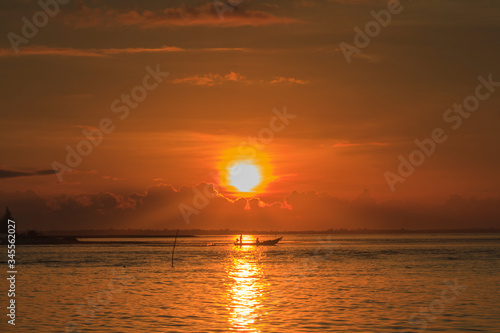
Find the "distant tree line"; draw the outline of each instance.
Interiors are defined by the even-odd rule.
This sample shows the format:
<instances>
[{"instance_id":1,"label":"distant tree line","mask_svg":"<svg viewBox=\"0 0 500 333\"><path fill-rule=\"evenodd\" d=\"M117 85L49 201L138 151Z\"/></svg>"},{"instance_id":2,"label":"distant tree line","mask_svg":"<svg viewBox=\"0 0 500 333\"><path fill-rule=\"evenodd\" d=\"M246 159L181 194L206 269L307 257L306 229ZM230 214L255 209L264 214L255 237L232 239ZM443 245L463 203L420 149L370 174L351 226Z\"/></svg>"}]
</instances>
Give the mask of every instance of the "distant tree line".
<instances>
[{"instance_id":1,"label":"distant tree line","mask_svg":"<svg viewBox=\"0 0 500 333\"><path fill-rule=\"evenodd\" d=\"M1 220L0 225L0 233L3 234L7 234L8 232L8 221L10 220L14 220L10 211L8 207L7 206L4 214Z\"/></svg>"},{"instance_id":2,"label":"distant tree line","mask_svg":"<svg viewBox=\"0 0 500 333\"><path fill-rule=\"evenodd\" d=\"M3 216L0 221L0 234L8 234L8 232L9 220L13 220L17 222L15 218L13 218L12 214L8 207L6 207L5 212ZM35 230L28 230L25 232L21 233L17 232L18 235L22 237L37 237L41 236L41 233ZM16 231L18 230L16 227Z\"/></svg>"}]
</instances>

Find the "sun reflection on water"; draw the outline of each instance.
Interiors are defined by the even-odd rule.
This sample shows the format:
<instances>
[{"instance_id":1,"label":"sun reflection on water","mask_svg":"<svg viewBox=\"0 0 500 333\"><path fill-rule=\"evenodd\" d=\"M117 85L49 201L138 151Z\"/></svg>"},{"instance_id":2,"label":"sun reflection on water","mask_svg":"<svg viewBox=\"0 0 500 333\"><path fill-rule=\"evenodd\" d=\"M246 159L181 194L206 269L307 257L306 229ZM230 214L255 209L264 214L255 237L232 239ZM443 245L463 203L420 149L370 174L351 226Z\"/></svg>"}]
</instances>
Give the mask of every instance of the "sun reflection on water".
<instances>
[{"instance_id":1,"label":"sun reflection on water","mask_svg":"<svg viewBox=\"0 0 500 333\"><path fill-rule=\"evenodd\" d=\"M262 311L263 306L262 302L265 296L265 290L267 286L263 281L263 275L262 266L259 264L260 250L254 247L234 247L234 256L228 267L228 276L230 280L230 284L228 292L229 302L229 323L232 330L240 332L261 332L259 321L259 316Z\"/></svg>"}]
</instances>

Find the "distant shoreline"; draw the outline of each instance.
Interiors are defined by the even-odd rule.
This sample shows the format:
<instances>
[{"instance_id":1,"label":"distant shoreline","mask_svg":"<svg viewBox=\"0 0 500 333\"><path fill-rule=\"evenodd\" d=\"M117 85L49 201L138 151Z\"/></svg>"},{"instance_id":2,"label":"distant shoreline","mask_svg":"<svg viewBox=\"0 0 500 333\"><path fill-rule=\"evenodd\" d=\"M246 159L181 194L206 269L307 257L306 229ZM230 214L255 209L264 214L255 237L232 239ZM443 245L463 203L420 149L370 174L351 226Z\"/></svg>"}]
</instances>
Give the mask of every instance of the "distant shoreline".
<instances>
[{"instance_id":1,"label":"distant shoreline","mask_svg":"<svg viewBox=\"0 0 500 333\"><path fill-rule=\"evenodd\" d=\"M71 237L84 238L174 238L177 236L175 235L75 235L73 233ZM197 235L179 235L176 237L181 238L197 237L195 236Z\"/></svg>"},{"instance_id":2,"label":"distant shoreline","mask_svg":"<svg viewBox=\"0 0 500 333\"><path fill-rule=\"evenodd\" d=\"M153 230L114 230L116 234L109 234L110 230L86 230L84 231L53 231L43 232L36 236L28 236L20 234L17 239L16 244L21 245L39 245L72 244L104 244L109 243L113 244L140 243L152 243L149 241L105 241L106 238L116 239L125 238L174 238L176 231L168 230L156 231L155 235ZM231 230L184 230L176 237L183 238L194 238L200 236L231 236L243 234L244 235L296 235L300 234L305 235L395 235L415 235L419 234L423 235L440 234L500 234L500 229L481 229L447 229L425 230L407 230L403 229L393 230L347 230L343 229L337 230L315 231L253 231ZM0 244L6 243L6 239L1 238ZM104 239L99 241L85 240L83 239Z\"/></svg>"},{"instance_id":3,"label":"distant shoreline","mask_svg":"<svg viewBox=\"0 0 500 333\"><path fill-rule=\"evenodd\" d=\"M278 235L311 234L353 235L363 235L370 234L374 235L381 234L489 234L500 233L500 229L496 228L474 228L472 229L429 229L421 230L399 229L355 229L349 230L345 229L315 230L294 231L272 230L268 231L258 230L210 230L194 229L180 230L178 237L180 238L201 236L206 235L238 235L242 234L263 235ZM59 230L43 231L42 234L48 236L59 236L83 238L170 238L175 236L177 230L112 230L108 229L106 230L73 230L63 231Z\"/></svg>"}]
</instances>

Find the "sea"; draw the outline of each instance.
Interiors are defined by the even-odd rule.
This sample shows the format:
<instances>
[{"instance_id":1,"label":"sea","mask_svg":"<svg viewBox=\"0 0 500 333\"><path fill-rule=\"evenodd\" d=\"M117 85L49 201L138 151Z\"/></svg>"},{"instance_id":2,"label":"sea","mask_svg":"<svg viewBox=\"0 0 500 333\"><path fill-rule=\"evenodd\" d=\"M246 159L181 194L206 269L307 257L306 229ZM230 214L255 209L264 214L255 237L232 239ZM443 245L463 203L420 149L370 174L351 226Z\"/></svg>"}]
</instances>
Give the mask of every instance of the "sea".
<instances>
[{"instance_id":1,"label":"sea","mask_svg":"<svg viewBox=\"0 0 500 333\"><path fill-rule=\"evenodd\" d=\"M1 286L3 316L0 332L324 332L500 332L500 234L317 235L244 235L245 240L264 240L285 236L276 246L237 246L233 244L238 235L209 235L177 239L172 263L173 238L109 238L83 239L83 244L61 245L19 245L16 250L15 325L9 324L6 277ZM6 254L1 265L7 267Z\"/></svg>"}]
</instances>

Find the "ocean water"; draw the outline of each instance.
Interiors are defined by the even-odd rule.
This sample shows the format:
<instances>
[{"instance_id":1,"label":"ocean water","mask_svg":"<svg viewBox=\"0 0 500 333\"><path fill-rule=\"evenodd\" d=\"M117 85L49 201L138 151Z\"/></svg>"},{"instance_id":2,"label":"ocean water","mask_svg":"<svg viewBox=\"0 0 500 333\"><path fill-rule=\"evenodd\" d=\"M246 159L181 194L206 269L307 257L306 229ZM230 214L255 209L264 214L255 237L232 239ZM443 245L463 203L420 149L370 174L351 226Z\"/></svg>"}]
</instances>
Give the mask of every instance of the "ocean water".
<instances>
[{"instance_id":1,"label":"ocean water","mask_svg":"<svg viewBox=\"0 0 500 333\"><path fill-rule=\"evenodd\" d=\"M275 247L237 247L232 245L235 236L205 236L178 239L173 269L171 265L172 239L132 239L130 243L108 242L71 245L17 246L18 271L16 285L16 326L7 325L6 315L0 327L3 332L500 332L500 235L373 235L367 236L288 235ZM3 278L2 291L2 309L7 306L5 294L7 287ZM271 236L258 236L261 240L275 238Z\"/></svg>"}]
</instances>

